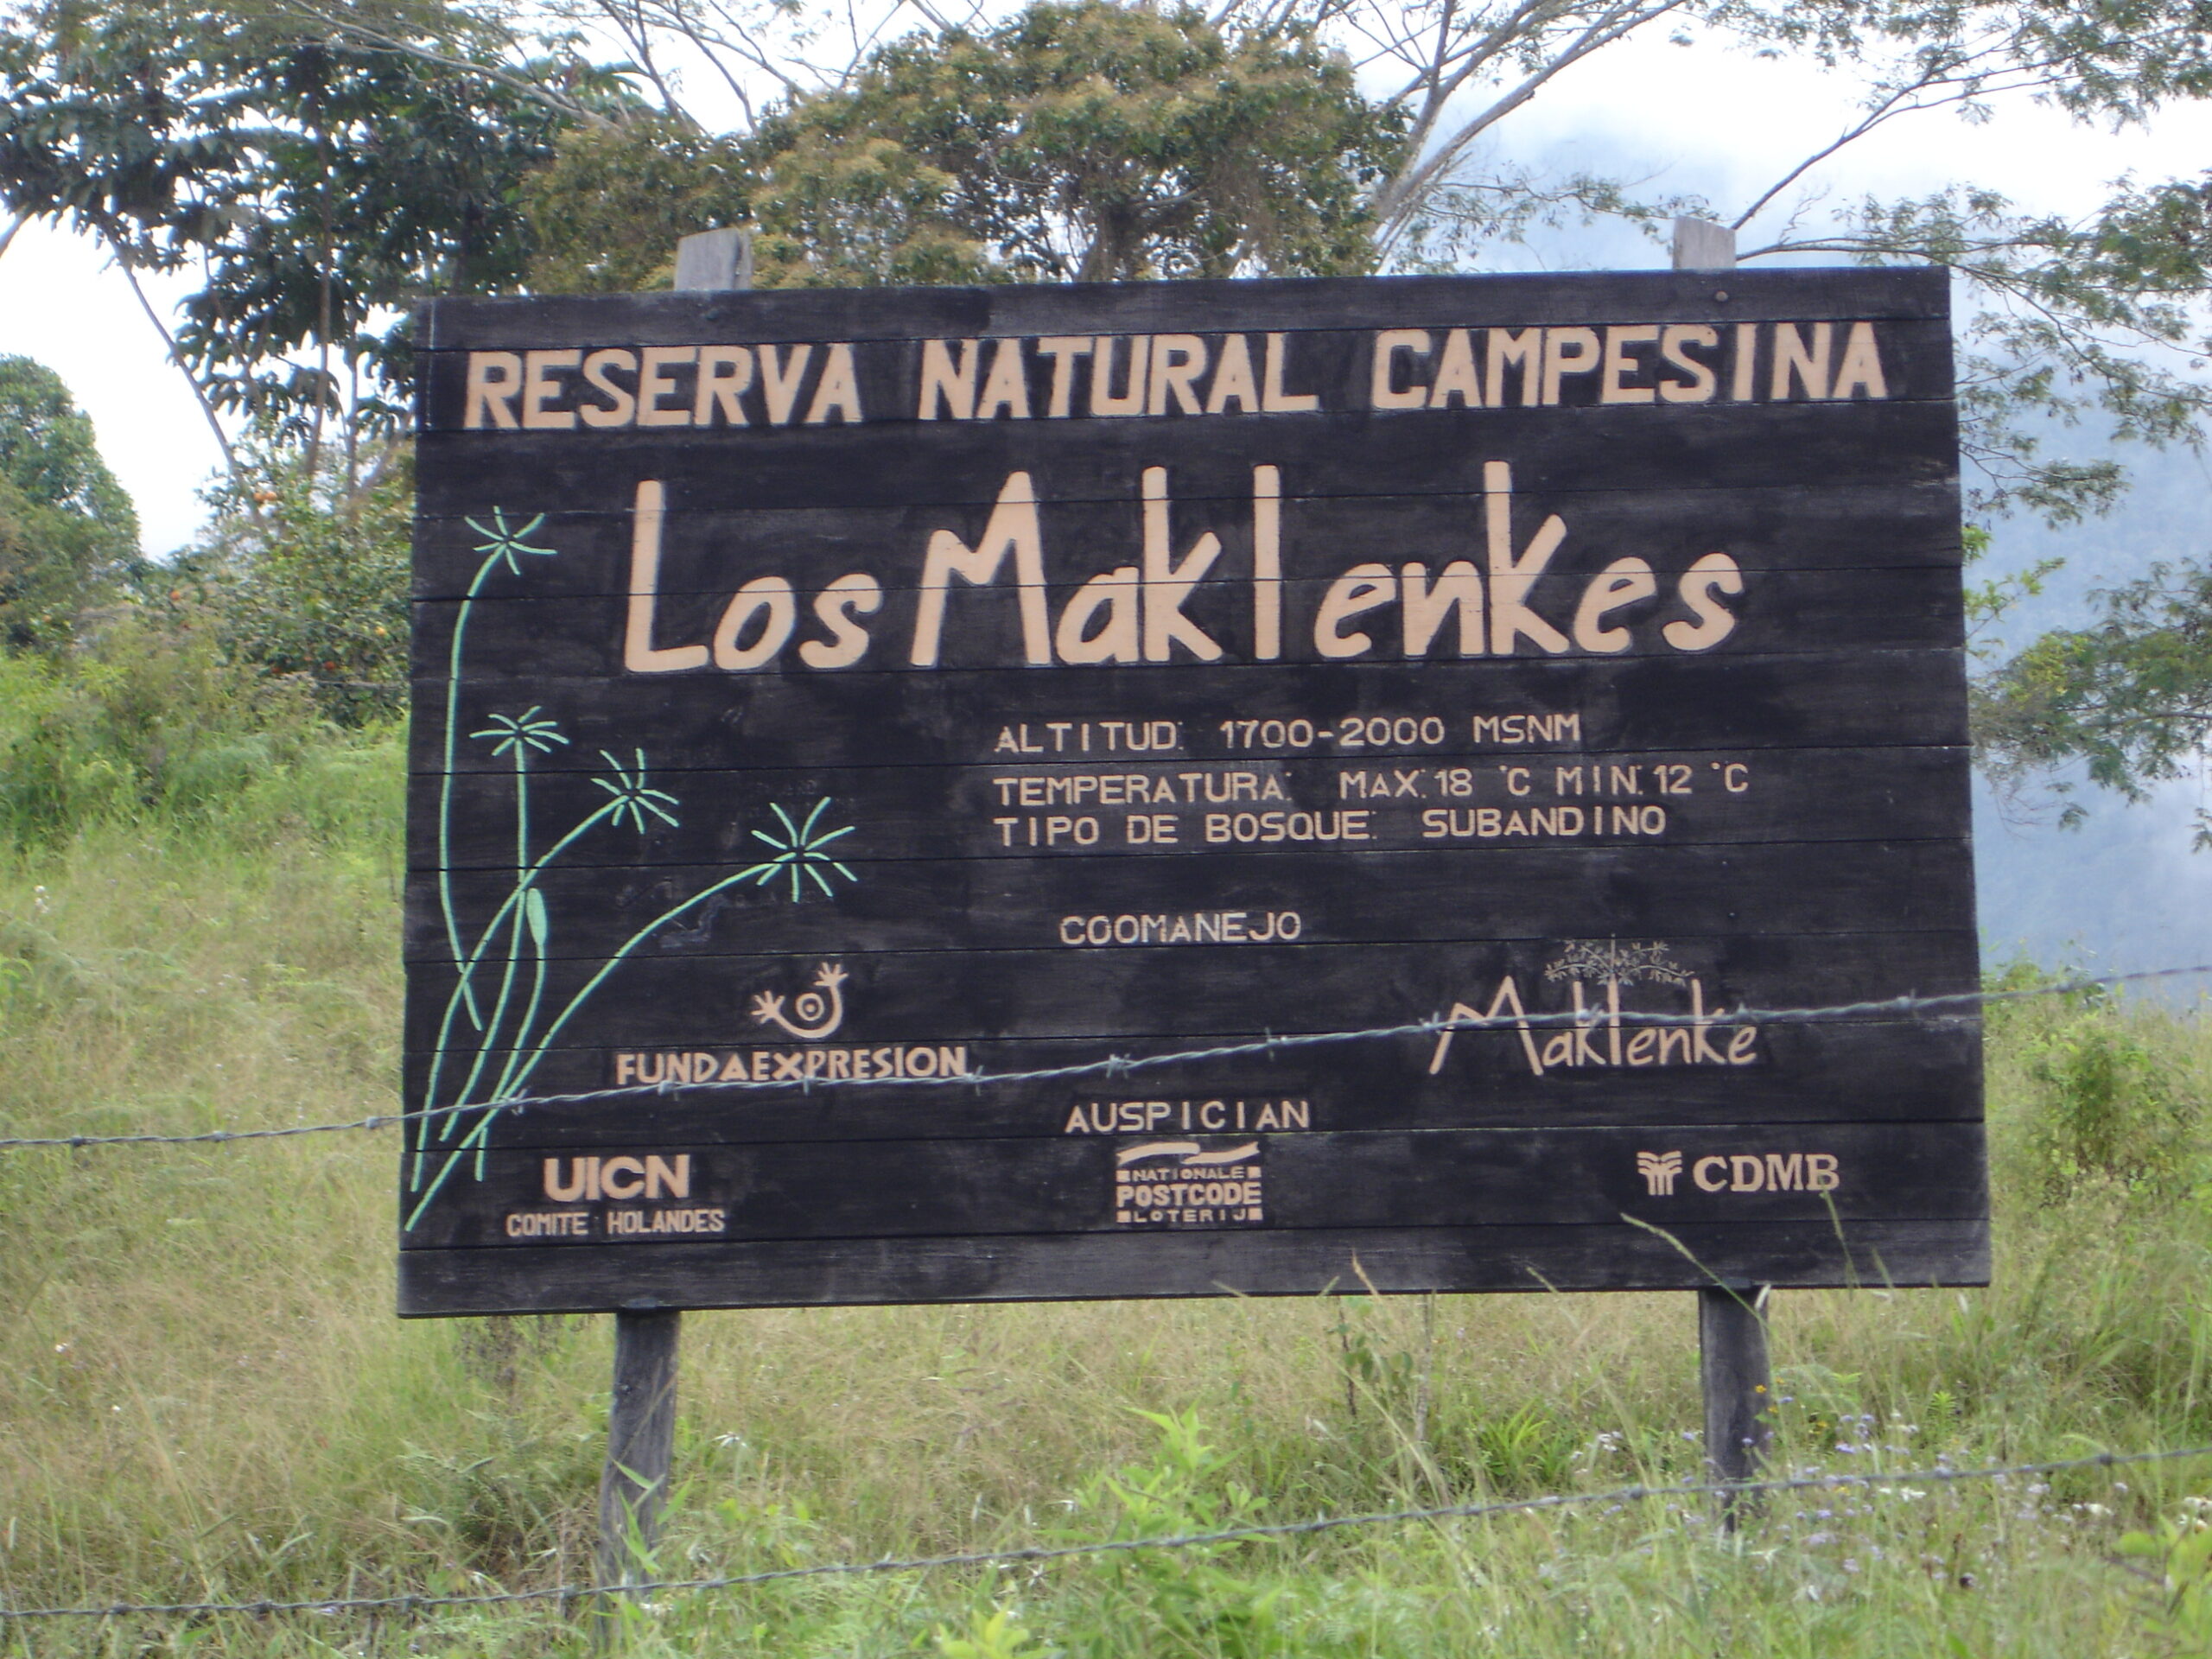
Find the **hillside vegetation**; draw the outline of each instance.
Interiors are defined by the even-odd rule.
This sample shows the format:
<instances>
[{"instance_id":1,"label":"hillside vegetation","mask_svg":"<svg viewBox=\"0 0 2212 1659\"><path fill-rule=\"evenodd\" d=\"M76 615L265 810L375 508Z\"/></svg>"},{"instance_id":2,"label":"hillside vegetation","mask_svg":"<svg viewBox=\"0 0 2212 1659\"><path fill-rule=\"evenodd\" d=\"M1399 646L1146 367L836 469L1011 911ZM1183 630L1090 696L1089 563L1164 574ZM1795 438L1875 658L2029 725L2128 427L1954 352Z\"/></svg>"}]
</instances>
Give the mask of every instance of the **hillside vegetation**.
<instances>
[{"instance_id":1,"label":"hillside vegetation","mask_svg":"<svg viewBox=\"0 0 2212 1659\"><path fill-rule=\"evenodd\" d=\"M611 1345L604 1319L401 1324L391 1316L393 1132L385 1129L207 1147L0 1151L0 1603L10 1607L527 1587L587 1579ZM1695 1478L1694 1316L1686 1296L1538 1296L708 1313L686 1318L676 1498L658 1567L684 1576ZM825 1579L657 1599L628 1616L623 1639L637 1654L1042 1656L1558 1654L2127 1655L2201 1651L2212 1641L2212 1593L2202 1582L2212 1458L2037 1480L1910 1484L1779 1499L1732 1539L1697 1504L1661 1500L1013 1568ZM337 733L283 687L196 654L189 642L0 664L0 1135L277 1127L391 1110L398 1024L400 734L374 723ZM1783 1465L1792 1470L1911 1469L2212 1443L2212 1039L2200 1019L2075 996L2008 1006L1992 1022L1998 1282L1987 1292L1784 1293L1774 1299ZM372 1618L351 1613L67 1621L0 1630L0 1653L533 1655L583 1649L583 1623L554 1602Z\"/></svg>"}]
</instances>

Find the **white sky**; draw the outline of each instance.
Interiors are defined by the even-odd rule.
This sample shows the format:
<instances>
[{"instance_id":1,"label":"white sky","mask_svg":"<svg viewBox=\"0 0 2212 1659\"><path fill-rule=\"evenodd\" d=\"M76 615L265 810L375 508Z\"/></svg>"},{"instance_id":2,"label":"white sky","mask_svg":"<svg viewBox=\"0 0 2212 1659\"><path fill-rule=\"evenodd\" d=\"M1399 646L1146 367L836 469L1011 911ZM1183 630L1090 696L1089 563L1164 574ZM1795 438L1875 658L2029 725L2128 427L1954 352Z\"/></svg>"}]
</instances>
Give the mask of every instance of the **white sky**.
<instances>
[{"instance_id":1,"label":"white sky","mask_svg":"<svg viewBox=\"0 0 2212 1659\"><path fill-rule=\"evenodd\" d=\"M1581 168L1630 174L1651 193L1702 192L1730 216L1791 162L1828 140L1850 119L1853 83L1800 63L1768 61L1713 48L1676 48L1655 40L1617 48L1575 70L1510 121L1502 137L1515 157L1567 172ZM194 400L123 279L92 244L40 226L26 226L0 261L0 353L29 354L57 370L95 421L105 456L139 505L147 551L162 555L188 539L203 515L196 493L219 458ZM2212 107L2195 105L2168 111L2151 129L2115 135L2079 126L2050 111L2013 105L1987 125L1972 126L1945 112L1906 119L1854 147L1814 176L1837 197L1925 191L1957 180L1988 185L2039 211L2081 212L2094 205L2107 182L2129 171L2145 180L2196 173L2212 154ZM1659 264L1666 256L1657 246L1609 237L1601 243L1618 263ZM156 305L172 303L186 284L146 279Z\"/></svg>"}]
</instances>

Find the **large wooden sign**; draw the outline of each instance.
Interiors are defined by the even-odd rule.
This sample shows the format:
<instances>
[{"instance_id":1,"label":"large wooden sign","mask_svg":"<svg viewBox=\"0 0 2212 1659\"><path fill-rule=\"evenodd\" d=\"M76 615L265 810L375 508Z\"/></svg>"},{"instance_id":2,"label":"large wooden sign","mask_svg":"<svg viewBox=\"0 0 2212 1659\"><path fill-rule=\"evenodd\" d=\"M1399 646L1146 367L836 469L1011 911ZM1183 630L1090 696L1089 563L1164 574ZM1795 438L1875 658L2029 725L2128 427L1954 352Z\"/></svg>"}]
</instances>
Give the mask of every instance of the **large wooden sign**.
<instances>
[{"instance_id":1,"label":"large wooden sign","mask_svg":"<svg viewBox=\"0 0 2212 1659\"><path fill-rule=\"evenodd\" d=\"M1975 988L1955 423L1945 279L1938 271L1803 270L437 302L423 322L407 955L410 1128L399 1205L403 1313L1400 1290L1980 1282L1987 1267L1977 1022L1946 1014L1761 1023L1744 1012ZM1269 1049L1268 1040L1442 1018L1494 1024ZM1109 1059L1220 1049L1168 1065L1009 1077Z\"/></svg>"}]
</instances>

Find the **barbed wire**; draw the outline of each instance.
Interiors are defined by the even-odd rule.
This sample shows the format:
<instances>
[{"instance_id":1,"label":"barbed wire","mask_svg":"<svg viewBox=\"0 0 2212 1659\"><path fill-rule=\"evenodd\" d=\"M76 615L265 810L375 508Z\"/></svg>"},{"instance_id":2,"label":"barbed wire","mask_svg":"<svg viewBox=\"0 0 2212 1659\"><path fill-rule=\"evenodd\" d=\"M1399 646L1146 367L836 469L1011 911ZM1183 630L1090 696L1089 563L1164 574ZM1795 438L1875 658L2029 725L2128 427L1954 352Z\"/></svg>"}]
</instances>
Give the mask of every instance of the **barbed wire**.
<instances>
[{"instance_id":1,"label":"barbed wire","mask_svg":"<svg viewBox=\"0 0 2212 1659\"><path fill-rule=\"evenodd\" d=\"M1523 1498L1321 1516L1297 1522L1259 1523L1191 1533L781 1567L745 1573L599 1586L562 1585L524 1590L282 1600L228 1601L0 1609L0 1621L83 1618L92 1618L236 1613L262 1617L289 1612L421 1611L447 1606L480 1606L552 1600L569 1602L616 1593L629 1596L727 1590L798 1580L1043 1562L1146 1550L1177 1550L1252 1541L1306 1536L1353 1528L1468 1519L1602 1504L1619 1505L1669 1498L1718 1497L1740 1500L1762 1494L1970 1481L2135 1465L2212 1457L2212 1445L1963 1469L1942 1465L1901 1471L1834 1472L1744 1481L1628 1486L1587 1493L1555 1493Z\"/></svg>"},{"instance_id":2,"label":"barbed wire","mask_svg":"<svg viewBox=\"0 0 2212 1659\"><path fill-rule=\"evenodd\" d=\"M1486 1031L1534 1031L1589 1026L1591 1012L1566 1010L1548 1014L1435 1016L1389 1026L1319 1033L1282 1034L1156 1055L1121 1056L1021 1071L830 1079L822 1077L652 1083L467 1103L312 1124L174 1134L152 1133L0 1137L0 1151L158 1145L210 1145L388 1128L496 1109L513 1113L624 1099L830 1090L973 1087L1065 1081L1088 1077L1118 1077L1176 1065L1274 1055L1283 1052L1384 1039ZM1629 1020L1638 1027L1709 1027L1719 1021L1759 1025L1798 1024L1979 1007L2040 997L2074 995L2126 984L2212 974L2209 963L2083 977L2048 986L1923 995L1912 994L1814 1007L1722 1009L1692 1014L1637 1012Z\"/></svg>"}]
</instances>

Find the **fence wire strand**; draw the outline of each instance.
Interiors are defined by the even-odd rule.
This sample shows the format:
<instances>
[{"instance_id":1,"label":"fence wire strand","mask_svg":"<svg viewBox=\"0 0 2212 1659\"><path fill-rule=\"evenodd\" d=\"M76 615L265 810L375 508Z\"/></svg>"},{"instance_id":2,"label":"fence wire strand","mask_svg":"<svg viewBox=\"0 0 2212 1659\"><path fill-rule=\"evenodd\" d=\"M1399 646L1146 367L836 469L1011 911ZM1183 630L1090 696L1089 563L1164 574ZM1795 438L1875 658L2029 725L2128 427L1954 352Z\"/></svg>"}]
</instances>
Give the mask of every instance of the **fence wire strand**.
<instances>
[{"instance_id":1,"label":"fence wire strand","mask_svg":"<svg viewBox=\"0 0 2212 1659\"><path fill-rule=\"evenodd\" d=\"M155 1133L0 1137L0 1151L159 1145L217 1145L338 1132L373 1130L493 1109L517 1113L618 1100L893 1088L982 1087L1122 1076L1175 1065L1273 1055L1289 1051L1395 1038L1486 1031L1532 1031L1572 1027L1589 1016L1567 1009L1551 1014L1438 1016L1389 1026L1332 1032L1273 1035L1229 1044L1146 1056L1110 1055L1099 1059L1023 1071L829 1080L819 1077L644 1084L591 1090L514 1096L312 1124L178 1134ZM1863 1017L1918 1015L2050 996L2075 995L2118 986L2212 974L2212 963L2076 978L2049 986L1926 995L1908 995L1814 1007L1713 1009L1700 1014L1636 1014L1635 1024L1651 1027L1709 1025L1719 1020L1758 1025L1802 1024Z\"/></svg>"},{"instance_id":2,"label":"fence wire strand","mask_svg":"<svg viewBox=\"0 0 2212 1659\"><path fill-rule=\"evenodd\" d=\"M484 1606L556 1600L564 1604L616 1593L634 1597L665 1592L714 1592L800 1580L1046 1562L1147 1550L1179 1550L1237 1542L1307 1536L1353 1528L1485 1518L1512 1514L1685 1497L1746 1497L1764 1494L1925 1484L1936 1484L2212 1458L2212 1445L2128 1453L2101 1453L2065 1459L1965 1469L1942 1466L1897 1471L1807 1475L1745 1481L1629 1486L1588 1493L1556 1493L1517 1499L1315 1517L1298 1522L1254 1524L1203 1532L858 1561L823 1563L703 1578L431 1595L412 1593L314 1599L114 1605L76 1607L0 1608L0 1621L232 1614L337 1613L390 1611L410 1614L443 1607Z\"/></svg>"}]
</instances>

